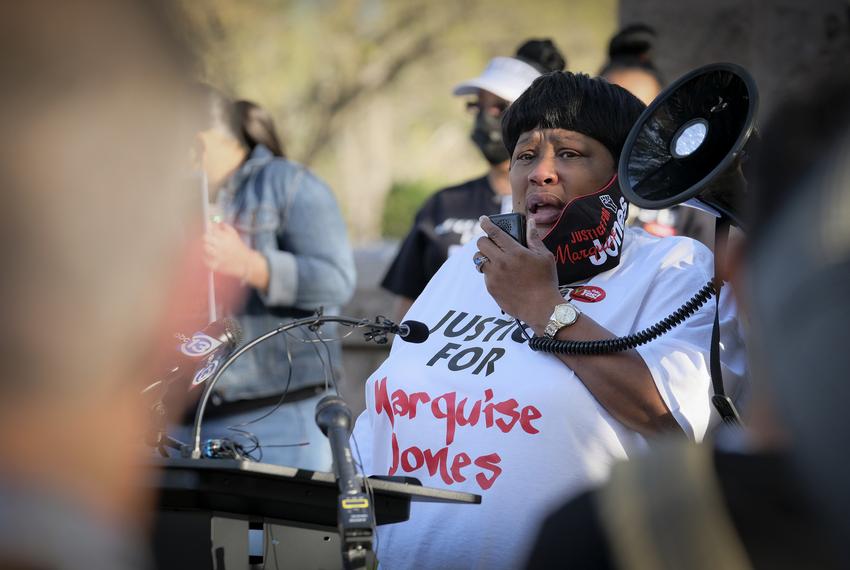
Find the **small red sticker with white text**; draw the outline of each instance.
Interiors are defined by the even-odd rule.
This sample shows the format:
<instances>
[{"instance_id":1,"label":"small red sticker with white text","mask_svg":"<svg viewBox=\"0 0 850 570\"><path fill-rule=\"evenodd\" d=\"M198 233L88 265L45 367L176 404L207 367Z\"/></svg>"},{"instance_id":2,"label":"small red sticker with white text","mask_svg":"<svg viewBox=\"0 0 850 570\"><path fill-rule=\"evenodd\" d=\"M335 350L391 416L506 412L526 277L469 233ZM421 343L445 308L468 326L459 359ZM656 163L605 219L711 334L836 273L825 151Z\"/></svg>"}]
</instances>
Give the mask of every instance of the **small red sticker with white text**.
<instances>
[{"instance_id":1,"label":"small red sticker with white text","mask_svg":"<svg viewBox=\"0 0 850 570\"><path fill-rule=\"evenodd\" d=\"M589 303L593 303L601 301L606 297L605 291L599 287L595 286L581 286L572 290L569 295L571 299L578 301Z\"/></svg>"}]
</instances>

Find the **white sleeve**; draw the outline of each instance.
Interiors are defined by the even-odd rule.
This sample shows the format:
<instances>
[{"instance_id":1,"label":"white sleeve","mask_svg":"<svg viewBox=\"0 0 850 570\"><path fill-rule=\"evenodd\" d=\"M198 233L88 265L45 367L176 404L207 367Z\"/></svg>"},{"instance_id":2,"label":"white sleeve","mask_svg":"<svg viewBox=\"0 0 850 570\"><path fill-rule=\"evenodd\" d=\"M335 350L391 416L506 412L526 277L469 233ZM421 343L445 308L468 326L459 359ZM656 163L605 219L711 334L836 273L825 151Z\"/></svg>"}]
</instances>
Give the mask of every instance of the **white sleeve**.
<instances>
[{"instance_id":1,"label":"white sleeve","mask_svg":"<svg viewBox=\"0 0 850 570\"><path fill-rule=\"evenodd\" d=\"M711 402L712 389L710 369L710 348L716 301L712 297L692 316L655 340L636 349L644 360L665 403L690 439L700 441L714 421ZM653 258L657 272L638 313L633 331L643 330L665 318L684 304L711 279L713 272L713 258L709 250L697 242L683 238L669 238L678 242L663 251L661 256ZM728 329L736 317L733 306L726 305L730 310L721 311L722 317L721 326Z\"/></svg>"}]
</instances>

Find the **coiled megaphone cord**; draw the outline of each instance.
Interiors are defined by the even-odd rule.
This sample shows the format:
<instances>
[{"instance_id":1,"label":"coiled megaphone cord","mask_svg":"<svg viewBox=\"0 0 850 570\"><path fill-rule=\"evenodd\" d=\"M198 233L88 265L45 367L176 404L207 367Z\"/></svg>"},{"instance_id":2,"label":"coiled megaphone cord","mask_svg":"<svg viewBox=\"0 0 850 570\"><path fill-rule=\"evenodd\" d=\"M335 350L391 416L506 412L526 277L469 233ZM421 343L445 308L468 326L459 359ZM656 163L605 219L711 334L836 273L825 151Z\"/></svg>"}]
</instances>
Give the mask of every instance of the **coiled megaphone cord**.
<instances>
[{"instance_id":1,"label":"coiled megaphone cord","mask_svg":"<svg viewBox=\"0 0 850 570\"><path fill-rule=\"evenodd\" d=\"M666 318L648 328L626 336L609 339L582 341L567 341L552 339L544 337L531 337L528 342L530 348L535 351L560 354L599 355L609 354L626 351L647 343L666 333L683 322L694 314L713 296L719 293L721 282L715 285L715 281L711 280L677 310Z\"/></svg>"}]
</instances>

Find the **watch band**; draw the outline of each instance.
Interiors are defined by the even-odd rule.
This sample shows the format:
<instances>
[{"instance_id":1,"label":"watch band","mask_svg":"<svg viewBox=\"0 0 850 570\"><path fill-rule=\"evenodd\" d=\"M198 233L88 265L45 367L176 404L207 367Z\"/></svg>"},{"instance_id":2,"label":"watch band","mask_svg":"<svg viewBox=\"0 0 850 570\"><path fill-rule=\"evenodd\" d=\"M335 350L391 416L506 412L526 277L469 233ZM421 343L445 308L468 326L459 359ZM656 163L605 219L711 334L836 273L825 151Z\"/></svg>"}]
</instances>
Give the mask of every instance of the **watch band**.
<instances>
[{"instance_id":1,"label":"watch band","mask_svg":"<svg viewBox=\"0 0 850 570\"><path fill-rule=\"evenodd\" d=\"M556 306L544 330L544 335L548 338L554 338L557 333L563 328L570 326L576 322L581 312L576 306L570 303L563 303Z\"/></svg>"}]
</instances>

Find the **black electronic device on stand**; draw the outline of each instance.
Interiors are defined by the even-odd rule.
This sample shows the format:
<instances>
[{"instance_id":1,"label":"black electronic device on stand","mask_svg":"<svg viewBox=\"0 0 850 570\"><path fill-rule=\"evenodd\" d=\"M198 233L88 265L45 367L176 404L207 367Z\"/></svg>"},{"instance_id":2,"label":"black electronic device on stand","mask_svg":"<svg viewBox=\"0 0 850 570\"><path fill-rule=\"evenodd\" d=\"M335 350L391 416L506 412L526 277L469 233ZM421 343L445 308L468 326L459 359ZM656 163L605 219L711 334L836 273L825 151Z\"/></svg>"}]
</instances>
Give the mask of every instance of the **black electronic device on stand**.
<instances>
[{"instance_id":1,"label":"black electronic device on stand","mask_svg":"<svg viewBox=\"0 0 850 570\"><path fill-rule=\"evenodd\" d=\"M161 456L168 457L168 449L181 450L184 445L167 434L168 412L176 400L178 407L184 403L186 394L209 378L242 341L243 332L238 322L232 318L225 318L218 321L214 321L190 337L180 334L174 336L181 341L171 358L171 362L153 382L141 391L142 396L151 399L150 412L152 419L152 429L147 436L147 443L158 451Z\"/></svg>"}]
</instances>

